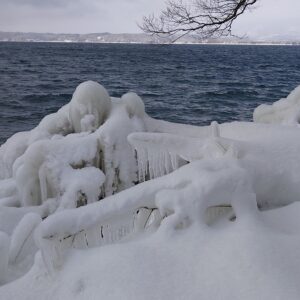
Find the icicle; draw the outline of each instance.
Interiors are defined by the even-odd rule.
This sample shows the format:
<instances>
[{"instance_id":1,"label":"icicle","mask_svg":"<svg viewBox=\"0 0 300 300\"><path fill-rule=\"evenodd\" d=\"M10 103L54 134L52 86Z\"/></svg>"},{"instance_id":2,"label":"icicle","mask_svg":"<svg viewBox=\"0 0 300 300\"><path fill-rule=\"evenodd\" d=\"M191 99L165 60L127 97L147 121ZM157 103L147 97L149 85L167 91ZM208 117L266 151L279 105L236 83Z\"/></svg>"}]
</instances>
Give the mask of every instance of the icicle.
<instances>
[{"instance_id":1,"label":"icicle","mask_svg":"<svg viewBox=\"0 0 300 300\"><path fill-rule=\"evenodd\" d=\"M170 153L171 163L173 171L177 169L178 169L178 165L179 165L178 161L178 157L176 153Z\"/></svg>"},{"instance_id":2,"label":"icicle","mask_svg":"<svg viewBox=\"0 0 300 300\"><path fill-rule=\"evenodd\" d=\"M150 179L153 179L154 177L154 168L152 155L153 153L151 148L150 146L147 150L148 158L148 167L149 175Z\"/></svg>"},{"instance_id":3,"label":"icicle","mask_svg":"<svg viewBox=\"0 0 300 300\"><path fill-rule=\"evenodd\" d=\"M47 270L50 274L53 274L55 270L62 266L64 260L64 256L66 249L70 248L72 240L57 237L45 238L41 237L39 234L35 234L35 240L38 246L41 250L42 257Z\"/></svg>"},{"instance_id":4,"label":"icicle","mask_svg":"<svg viewBox=\"0 0 300 300\"><path fill-rule=\"evenodd\" d=\"M164 168L166 174L170 173L169 168L169 154L165 152L163 152L163 156Z\"/></svg>"},{"instance_id":5,"label":"icicle","mask_svg":"<svg viewBox=\"0 0 300 300\"><path fill-rule=\"evenodd\" d=\"M158 161L159 175L162 176L165 174L164 167L165 163L164 162L164 155L163 151L160 151L158 154L159 158Z\"/></svg>"},{"instance_id":6,"label":"icicle","mask_svg":"<svg viewBox=\"0 0 300 300\"><path fill-rule=\"evenodd\" d=\"M6 281L7 272L8 266L9 245L9 238L6 233L2 232L0 232L0 251L1 255L0 260L0 284L4 284Z\"/></svg>"},{"instance_id":7,"label":"icicle","mask_svg":"<svg viewBox=\"0 0 300 300\"><path fill-rule=\"evenodd\" d=\"M137 156L138 174L138 178L139 182L145 181L146 175L147 169L146 171L147 161L147 153L145 148L140 146L136 146L135 149Z\"/></svg>"},{"instance_id":8,"label":"icicle","mask_svg":"<svg viewBox=\"0 0 300 300\"><path fill-rule=\"evenodd\" d=\"M212 121L214 122L211 122L211 129L212 137L216 138L220 137L220 132L219 125L216 121Z\"/></svg>"},{"instance_id":9,"label":"icicle","mask_svg":"<svg viewBox=\"0 0 300 300\"><path fill-rule=\"evenodd\" d=\"M152 209L152 211L145 225L145 229L146 229L150 227L158 227L162 219L161 215L158 209Z\"/></svg>"},{"instance_id":10,"label":"icicle","mask_svg":"<svg viewBox=\"0 0 300 300\"><path fill-rule=\"evenodd\" d=\"M39 241L38 245L41 250L41 253L43 261L48 272L48 273L53 274L56 266L57 266L54 248L54 241L47 239L41 238Z\"/></svg>"},{"instance_id":11,"label":"icicle","mask_svg":"<svg viewBox=\"0 0 300 300\"><path fill-rule=\"evenodd\" d=\"M74 235L73 247L76 248L81 249L88 248L88 246L86 238L86 234L84 230L81 231Z\"/></svg>"},{"instance_id":12,"label":"icicle","mask_svg":"<svg viewBox=\"0 0 300 300\"><path fill-rule=\"evenodd\" d=\"M95 227L90 228L85 231L86 235L87 245L89 248L92 247L98 246L100 243L99 235L98 233L98 229L95 225Z\"/></svg>"},{"instance_id":13,"label":"icicle","mask_svg":"<svg viewBox=\"0 0 300 300\"><path fill-rule=\"evenodd\" d=\"M153 174L152 179L159 177L159 170L158 163L159 165L158 156L158 151L156 149L152 148L151 149L151 160L149 162L152 166L153 170Z\"/></svg>"},{"instance_id":14,"label":"icicle","mask_svg":"<svg viewBox=\"0 0 300 300\"><path fill-rule=\"evenodd\" d=\"M42 165L39 169L38 173L40 186L41 194L41 200L43 204L47 199L47 185L46 172L45 168L46 168L44 164L42 164Z\"/></svg>"},{"instance_id":15,"label":"icicle","mask_svg":"<svg viewBox=\"0 0 300 300\"><path fill-rule=\"evenodd\" d=\"M154 152L152 147L149 147L149 167L152 171L152 175L150 172L150 178L153 179L156 177L156 167L155 152Z\"/></svg>"},{"instance_id":16,"label":"icicle","mask_svg":"<svg viewBox=\"0 0 300 300\"><path fill-rule=\"evenodd\" d=\"M138 232L144 229L150 216L152 212L152 210L148 208L141 208L139 209L138 209L134 217L134 231L137 232Z\"/></svg>"},{"instance_id":17,"label":"icicle","mask_svg":"<svg viewBox=\"0 0 300 300\"><path fill-rule=\"evenodd\" d=\"M9 260L11 263L15 263L16 261L23 249L25 244L32 235L34 230L40 223L42 221L40 216L38 214L34 213L28 213L23 217L14 230L11 238L10 247L10 255Z\"/></svg>"},{"instance_id":18,"label":"icicle","mask_svg":"<svg viewBox=\"0 0 300 300\"><path fill-rule=\"evenodd\" d=\"M140 182L143 181L147 178L153 179L162 176L171 172L179 168L179 156L175 153L170 153L168 148L156 142L152 143L151 139L146 141L131 138L130 143L134 148L137 154L138 176Z\"/></svg>"}]
</instances>

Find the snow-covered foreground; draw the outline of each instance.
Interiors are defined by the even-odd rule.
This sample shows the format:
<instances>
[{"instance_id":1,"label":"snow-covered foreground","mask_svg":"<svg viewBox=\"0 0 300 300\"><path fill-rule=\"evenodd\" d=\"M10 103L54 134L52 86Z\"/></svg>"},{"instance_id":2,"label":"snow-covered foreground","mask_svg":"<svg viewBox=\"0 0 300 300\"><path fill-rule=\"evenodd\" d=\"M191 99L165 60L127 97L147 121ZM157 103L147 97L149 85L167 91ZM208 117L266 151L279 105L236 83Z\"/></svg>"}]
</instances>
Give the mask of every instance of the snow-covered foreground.
<instances>
[{"instance_id":1,"label":"snow-covered foreground","mask_svg":"<svg viewBox=\"0 0 300 300\"><path fill-rule=\"evenodd\" d=\"M299 236L295 227L299 227L300 204L293 204L288 208L282 209L282 212L264 213L260 216L245 218L239 222L228 224L214 228L204 228L196 224L192 225L188 229L176 231L166 230L167 220L155 234L149 234L133 241L91 249L81 250L75 250L70 253L63 268L51 276L45 273L45 269L40 256L37 256L35 265L27 275L19 280L3 287L0 291L3 299L158 299L284 299L299 299L300 289L300 281Z\"/></svg>"},{"instance_id":2,"label":"snow-covered foreground","mask_svg":"<svg viewBox=\"0 0 300 300\"><path fill-rule=\"evenodd\" d=\"M254 111L255 123L239 122L220 124L214 122L209 126L200 127L171 123L150 118L145 112L142 100L135 93L128 93L119 99L110 97L102 86L94 82L86 82L78 86L70 103L54 114L45 117L34 130L13 135L0 149L0 284L0 299L266 299L300 299L300 293L300 206L299 202L300 188L300 132L298 125L300 106L300 86L287 97L270 106L261 106Z\"/></svg>"}]
</instances>

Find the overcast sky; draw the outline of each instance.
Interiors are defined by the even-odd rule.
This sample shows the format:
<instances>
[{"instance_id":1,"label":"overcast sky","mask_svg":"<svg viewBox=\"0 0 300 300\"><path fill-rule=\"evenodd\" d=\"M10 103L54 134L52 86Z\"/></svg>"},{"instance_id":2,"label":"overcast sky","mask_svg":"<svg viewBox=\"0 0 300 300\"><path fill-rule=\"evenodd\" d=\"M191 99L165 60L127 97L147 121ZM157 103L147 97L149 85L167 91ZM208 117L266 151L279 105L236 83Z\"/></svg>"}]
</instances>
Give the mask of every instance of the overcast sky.
<instances>
[{"instance_id":1,"label":"overcast sky","mask_svg":"<svg viewBox=\"0 0 300 300\"><path fill-rule=\"evenodd\" d=\"M140 21L142 16L157 12L164 7L164 0L0 0L0 31L44 32L67 33L81 33L104 32L122 33L125 32L134 33L140 31L136 24ZM255 10L240 17L234 27L237 34L246 34L251 37L255 37L275 35L279 34L300 36L300 0L258 0L258 4Z\"/></svg>"}]
</instances>

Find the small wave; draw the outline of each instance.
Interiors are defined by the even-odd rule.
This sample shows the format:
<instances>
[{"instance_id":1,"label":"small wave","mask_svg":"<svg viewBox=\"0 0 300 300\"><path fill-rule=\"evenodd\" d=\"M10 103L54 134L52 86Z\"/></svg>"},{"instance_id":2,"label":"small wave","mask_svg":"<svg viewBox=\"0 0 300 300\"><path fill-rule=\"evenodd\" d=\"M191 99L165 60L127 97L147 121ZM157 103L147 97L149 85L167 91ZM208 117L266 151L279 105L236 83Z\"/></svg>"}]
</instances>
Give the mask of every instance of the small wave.
<instances>
[{"instance_id":1,"label":"small wave","mask_svg":"<svg viewBox=\"0 0 300 300\"><path fill-rule=\"evenodd\" d=\"M252 109L260 103L272 102L286 96L288 92L300 84L300 67L299 47L258 47L194 46L172 46L162 47L155 45L104 45L66 44L62 45L9 43L11 44L0 45L0 57L5 58L0 61L1 76L0 87L0 110L1 114L0 123L0 141L3 141L3 132L7 130L7 123L11 129L9 133L27 128L31 124L37 124L44 115L54 111L70 100L75 87L84 80L95 80L104 85L112 96L120 96L129 91L135 91L144 99L148 113L152 116L178 122L202 125L215 119L220 122L230 121L242 118L246 120L252 120Z\"/></svg>"}]
</instances>

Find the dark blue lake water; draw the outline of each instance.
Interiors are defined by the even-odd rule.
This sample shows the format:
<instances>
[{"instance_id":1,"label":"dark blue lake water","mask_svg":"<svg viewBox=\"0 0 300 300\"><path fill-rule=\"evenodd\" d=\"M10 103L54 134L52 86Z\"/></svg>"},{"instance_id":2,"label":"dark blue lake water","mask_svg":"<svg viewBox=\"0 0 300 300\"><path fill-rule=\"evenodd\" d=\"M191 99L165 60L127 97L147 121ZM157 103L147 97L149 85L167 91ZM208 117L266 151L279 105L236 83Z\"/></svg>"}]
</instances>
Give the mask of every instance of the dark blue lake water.
<instances>
[{"instance_id":1,"label":"dark blue lake water","mask_svg":"<svg viewBox=\"0 0 300 300\"><path fill-rule=\"evenodd\" d=\"M55 111L70 100L75 87L81 82L87 80L94 80L104 85L112 96L119 96L129 91L135 91L143 98L148 114L154 117L172 121L199 125L208 124L213 120L220 122L239 120L251 120L253 110L257 105L274 101L285 96L300 83L300 46L243 46L197 45L140 45L118 44L75 44L53 43L0 43L0 143L16 132L33 128L46 115Z\"/></svg>"}]
</instances>

